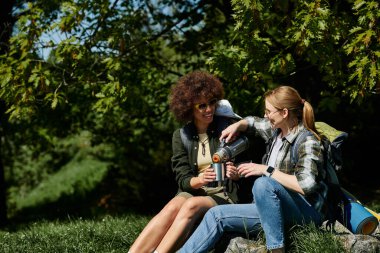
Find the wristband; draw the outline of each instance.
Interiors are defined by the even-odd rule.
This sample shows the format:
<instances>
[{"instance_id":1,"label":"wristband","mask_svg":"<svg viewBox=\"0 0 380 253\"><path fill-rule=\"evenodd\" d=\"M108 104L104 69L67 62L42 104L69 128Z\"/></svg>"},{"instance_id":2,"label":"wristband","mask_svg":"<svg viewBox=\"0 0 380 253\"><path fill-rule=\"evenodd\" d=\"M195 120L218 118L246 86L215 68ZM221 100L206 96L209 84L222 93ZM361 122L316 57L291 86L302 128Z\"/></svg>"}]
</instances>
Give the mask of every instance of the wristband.
<instances>
[{"instance_id":1,"label":"wristband","mask_svg":"<svg viewBox=\"0 0 380 253\"><path fill-rule=\"evenodd\" d=\"M268 166L267 170L265 171L264 175L268 177L271 177L275 169L274 167Z\"/></svg>"}]
</instances>

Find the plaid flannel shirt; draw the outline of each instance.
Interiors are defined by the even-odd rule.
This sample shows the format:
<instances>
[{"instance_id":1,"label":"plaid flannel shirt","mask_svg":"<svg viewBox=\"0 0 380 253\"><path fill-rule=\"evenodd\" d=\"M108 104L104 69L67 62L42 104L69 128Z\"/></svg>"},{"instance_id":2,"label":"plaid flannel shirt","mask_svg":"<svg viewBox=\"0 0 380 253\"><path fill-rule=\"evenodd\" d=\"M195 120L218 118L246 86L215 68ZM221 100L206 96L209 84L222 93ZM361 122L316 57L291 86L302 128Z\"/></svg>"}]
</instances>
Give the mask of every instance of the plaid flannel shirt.
<instances>
[{"instance_id":1,"label":"plaid flannel shirt","mask_svg":"<svg viewBox=\"0 0 380 253\"><path fill-rule=\"evenodd\" d=\"M324 204L324 198L327 192L327 187L321 180L325 174L322 172L323 160L323 156L321 143L319 141L315 136L307 136L306 140L299 145L298 156L298 160L296 164L292 164L291 157L291 151L292 145L301 131L305 129L305 128L301 122L296 129L283 138L283 142L275 162L275 168L287 174L295 175L300 186L305 193L305 197L308 201L317 211L322 212L322 208ZM280 133L280 129L272 129L270 122L267 118L251 117L244 118L248 121L248 126L247 133L254 133L262 137L266 141L267 151L263 158L263 164L267 164L274 141Z\"/></svg>"}]
</instances>

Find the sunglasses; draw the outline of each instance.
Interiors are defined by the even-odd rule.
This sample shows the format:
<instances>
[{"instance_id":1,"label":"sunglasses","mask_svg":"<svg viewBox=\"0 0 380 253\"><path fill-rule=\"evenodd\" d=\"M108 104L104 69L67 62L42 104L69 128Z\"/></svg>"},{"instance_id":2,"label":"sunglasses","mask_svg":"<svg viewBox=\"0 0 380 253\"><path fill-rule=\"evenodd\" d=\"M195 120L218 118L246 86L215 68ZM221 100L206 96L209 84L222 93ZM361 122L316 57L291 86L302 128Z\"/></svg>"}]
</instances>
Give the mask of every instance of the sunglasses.
<instances>
[{"instance_id":1,"label":"sunglasses","mask_svg":"<svg viewBox=\"0 0 380 253\"><path fill-rule=\"evenodd\" d=\"M199 110L201 111L205 111L209 105L211 108L211 106L215 106L218 100L215 98L213 99L212 99L207 103L195 104L194 107Z\"/></svg>"}]
</instances>

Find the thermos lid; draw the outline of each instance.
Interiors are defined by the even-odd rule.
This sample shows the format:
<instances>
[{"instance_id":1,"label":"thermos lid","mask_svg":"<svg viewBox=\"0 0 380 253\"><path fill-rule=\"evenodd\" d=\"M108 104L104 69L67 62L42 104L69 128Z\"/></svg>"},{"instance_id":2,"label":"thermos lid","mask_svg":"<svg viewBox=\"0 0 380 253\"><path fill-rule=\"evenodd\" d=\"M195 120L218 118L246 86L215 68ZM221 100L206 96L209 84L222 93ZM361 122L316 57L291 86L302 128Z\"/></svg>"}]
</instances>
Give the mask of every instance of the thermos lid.
<instances>
[{"instance_id":1,"label":"thermos lid","mask_svg":"<svg viewBox=\"0 0 380 253\"><path fill-rule=\"evenodd\" d=\"M221 162L221 156L220 158L219 154L215 153L214 155L213 153L212 159L214 163L218 163Z\"/></svg>"}]
</instances>

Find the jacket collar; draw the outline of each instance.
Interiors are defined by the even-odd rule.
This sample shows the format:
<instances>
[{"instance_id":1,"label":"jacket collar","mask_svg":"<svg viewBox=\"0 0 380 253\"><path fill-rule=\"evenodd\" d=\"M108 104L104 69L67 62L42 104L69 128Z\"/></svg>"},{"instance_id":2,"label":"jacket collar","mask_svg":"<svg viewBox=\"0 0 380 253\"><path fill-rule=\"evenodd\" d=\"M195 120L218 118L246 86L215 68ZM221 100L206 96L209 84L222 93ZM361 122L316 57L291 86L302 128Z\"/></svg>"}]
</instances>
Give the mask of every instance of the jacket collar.
<instances>
[{"instance_id":1,"label":"jacket collar","mask_svg":"<svg viewBox=\"0 0 380 253\"><path fill-rule=\"evenodd\" d=\"M307 130L302 123L300 123L293 129L295 130L290 131L288 135L284 137L288 142L292 144L295 140L299 134L301 132ZM275 131L274 138L277 138L281 131L280 129L276 129Z\"/></svg>"},{"instance_id":2,"label":"jacket collar","mask_svg":"<svg viewBox=\"0 0 380 253\"><path fill-rule=\"evenodd\" d=\"M189 137L191 137L191 139L195 139L198 140L198 135L196 127L193 121L190 121L184 126L185 132L188 136ZM218 116L214 115L213 121L210 124L207 130L207 134L210 136L216 136L217 138L217 128L216 123L218 118L221 118Z\"/></svg>"}]
</instances>

